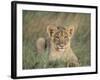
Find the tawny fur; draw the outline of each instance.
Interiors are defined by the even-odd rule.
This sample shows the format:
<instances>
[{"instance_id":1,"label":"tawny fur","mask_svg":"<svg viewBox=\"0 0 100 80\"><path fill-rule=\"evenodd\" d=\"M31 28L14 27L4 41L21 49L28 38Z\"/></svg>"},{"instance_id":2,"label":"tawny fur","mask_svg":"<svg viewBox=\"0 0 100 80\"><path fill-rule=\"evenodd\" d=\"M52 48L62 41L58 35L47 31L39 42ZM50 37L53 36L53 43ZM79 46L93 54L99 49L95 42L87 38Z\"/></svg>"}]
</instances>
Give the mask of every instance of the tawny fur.
<instances>
[{"instance_id":1,"label":"tawny fur","mask_svg":"<svg viewBox=\"0 0 100 80\"><path fill-rule=\"evenodd\" d=\"M70 45L71 44L71 38L73 36L73 28L69 28L69 30L67 29L69 40L68 44L67 44L66 49L64 51L58 51L55 49L55 45L53 41L54 36L53 36L53 33L56 31L53 26L53 28L50 26L47 28L47 31L51 39L50 41L50 44L51 44L50 53L49 53L49 59L51 61L59 60L59 59L62 60L68 64L65 66L70 67L70 66L79 66L79 62L77 57L73 51ZM50 32L50 28L52 32ZM54 30L54 32L53 31ZM52 34L51 33L52 33ZM52 35L52 36L51 36Z\"/></svg>"},{"instance_id":2,"label":"tawny fur","mask_svg":"<svg viewBox=\"0 0 100 80\"><path fill-rule=\"evenodd\" d=\"M36 44L37 52L41 54L42 53L45 51L45 39L41 37L42 38L39 38L36 42Z\"/></svg>"},{"instance_id":3,"label":"tawny fur","mask_svg":"<svg viewBox=\"0 0 100 80\"><path fill-rule=\"evenodd\" d=\"M51 45L50 55L49 56L49 60L51 61L60 60L58 59L62 60L68 64L66 65L67 67L74 66L79 66L79 62L77 57L70 46L70 42L69 45L65 51L64 52L60 52L55 50L54 46ZM52 42L51 43L52 45Z\"/></svg>"},{"instance_id":4,"label":"tawny fur","mask_svg":"<svg viewBox=\"0 0 100 80\"><path fill-rule=\"evenodd\" d=\"M68 67L73 66L79 66L79 61L77 57L73 51L71 47L71 39L73 35L74 31L74 29L75 28L71 27L67 29L66 30L66 31L68 34L69 41L68 42L66 46L65 45L66 49L65 47L64 51L59 51L59 48L58 51L55 47L55 42L52 40L56 37L53 36L56 31L57 33L57 28L56 30L57 27L52 26L48 26L47 28L47 32L49 36L48 40L49 39L50 46L49 57L49 61L64 60L62 61L66 62L66 66ZM46 43L45 38L42 38L42 37L38 39L36 43L37 51L39 53L43 53L45 51L45 47Z\"/></svg>"}]
</instances>

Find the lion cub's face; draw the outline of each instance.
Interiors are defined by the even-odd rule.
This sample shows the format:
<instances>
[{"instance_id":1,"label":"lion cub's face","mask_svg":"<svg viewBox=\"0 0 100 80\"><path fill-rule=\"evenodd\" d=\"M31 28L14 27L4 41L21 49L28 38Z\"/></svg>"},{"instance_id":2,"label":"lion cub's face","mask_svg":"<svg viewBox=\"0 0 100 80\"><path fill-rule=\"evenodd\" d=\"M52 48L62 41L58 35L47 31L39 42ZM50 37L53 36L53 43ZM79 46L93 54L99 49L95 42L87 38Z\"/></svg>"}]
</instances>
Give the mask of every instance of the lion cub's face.
<instances>
[{"instance_id":1,"label":"lion cub's face","mask_svg":"<svg viewBox=\"0 0 100 80\"><path fill-rule=\"evenodd\" d=\"M72 36L73 32L73 28L71 27L70 26L67 30L67 28L59 27L50 27L50 25L47 29L47 31L51 40L52 45L50 46L52 46L58 51L66 51L64 50L68 48L66 47L69 47L70 40Z\"/></svg>"}]
</instances>

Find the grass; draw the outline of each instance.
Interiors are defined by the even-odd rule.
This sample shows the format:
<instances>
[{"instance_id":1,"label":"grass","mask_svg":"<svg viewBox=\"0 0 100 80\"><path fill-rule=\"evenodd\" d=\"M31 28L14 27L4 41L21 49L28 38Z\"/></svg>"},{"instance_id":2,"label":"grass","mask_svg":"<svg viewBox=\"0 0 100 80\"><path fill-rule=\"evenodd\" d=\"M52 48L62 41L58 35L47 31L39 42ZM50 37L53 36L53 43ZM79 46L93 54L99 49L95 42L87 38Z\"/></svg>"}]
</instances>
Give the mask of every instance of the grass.
<instances>
[{"instance_id":1,"label":"grass","mask_svg":"<svg viewBox=\"0 0 100 80\"><path fill-rule=\"evenodd\" d=\"M81 64L81 66L88 66L92 65L89 63L91 62L90 59L91 54L90 53L90 34L91 36L90 31L90 14L80 13L71 13L57 12L53 12L37 11L31 11L23 10L23 59L22 57L23 65L23 69L28 69L45 68L50 68L65 67L66 63L65 63L62 61L49 62L48 57L49 51L47 50L42 54L38 54L36 50L36 41L39 37L43 37L47 38L46 28L48 24L52 24L59 25L66 27L66 25L74 25L75 27L75 33L72 39L71 46L73 50L78 57Z\"/></svg>"}]
</instances>

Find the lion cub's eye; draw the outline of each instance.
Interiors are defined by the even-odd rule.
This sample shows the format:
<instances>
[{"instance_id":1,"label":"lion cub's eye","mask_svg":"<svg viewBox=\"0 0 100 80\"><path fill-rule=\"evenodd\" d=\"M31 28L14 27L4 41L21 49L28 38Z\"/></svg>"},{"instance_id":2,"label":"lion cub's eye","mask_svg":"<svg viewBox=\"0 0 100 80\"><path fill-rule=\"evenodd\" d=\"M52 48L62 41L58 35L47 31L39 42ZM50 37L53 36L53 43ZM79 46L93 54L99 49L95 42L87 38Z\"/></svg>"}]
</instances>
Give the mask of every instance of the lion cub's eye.
<instances>
[{"instance_id":1,"label":"lion cub's eye","mask_svg":"<svg viewBox=\"0 0 100 80\"><path fill-rule=\"evenodd\" d=\"M67 36L63 37L66 38L67 38Z\"/></svg>"},{"instance_id":2,"label":"lion cub's eye","mask_svg":"<svg viewBox=\"0 0 100 80\"><path fill-rule=\"evenodd\" d=\"M57 37L56 35L56 39L59 39L58 35Z\"/></svg>"}]
</instances>

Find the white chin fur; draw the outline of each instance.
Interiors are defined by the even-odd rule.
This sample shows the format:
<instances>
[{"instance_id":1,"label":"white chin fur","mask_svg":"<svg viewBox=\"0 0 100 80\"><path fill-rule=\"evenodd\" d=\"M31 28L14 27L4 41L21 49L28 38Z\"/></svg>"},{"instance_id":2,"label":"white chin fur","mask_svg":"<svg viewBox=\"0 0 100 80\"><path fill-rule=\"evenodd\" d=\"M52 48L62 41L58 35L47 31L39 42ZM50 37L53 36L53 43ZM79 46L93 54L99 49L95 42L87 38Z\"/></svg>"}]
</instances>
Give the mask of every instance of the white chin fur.
<instances>
[{"instance_id":1,"label":"white chin fur","mask_svg":"<svg viewBox=\"0 0 100 80\"><path fill-rule=\"evenodd\" d=\"M65 49L59 49L60 52L64 52Z\"/></svg>"}]
</instances>

